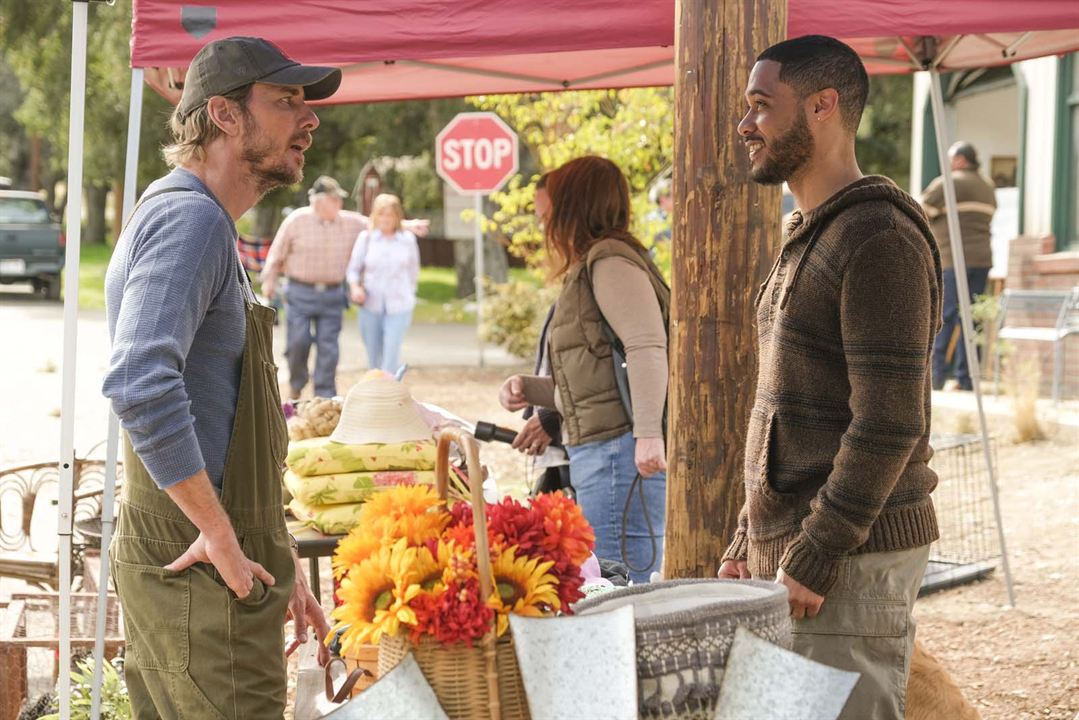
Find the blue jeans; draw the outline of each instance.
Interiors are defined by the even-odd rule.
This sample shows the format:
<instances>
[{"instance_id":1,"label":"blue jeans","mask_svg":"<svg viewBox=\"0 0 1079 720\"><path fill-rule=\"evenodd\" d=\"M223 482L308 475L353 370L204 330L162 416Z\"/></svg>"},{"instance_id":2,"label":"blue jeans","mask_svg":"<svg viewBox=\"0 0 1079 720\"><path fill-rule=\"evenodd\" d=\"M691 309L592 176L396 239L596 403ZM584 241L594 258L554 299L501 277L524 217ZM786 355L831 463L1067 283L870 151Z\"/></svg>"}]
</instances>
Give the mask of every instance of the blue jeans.
<instances>
[{"instance_id":1,"label":"blue jeans","mask_svg":"<svg viewBox=\"0 0 1079 720\"><path fill-rule=\"evenodd\" d=\"M621 436L607 440L566 447L570 460L570 473L578 502L596 534L595 554L600 558L621 561L631 566L630 577L635 583L648 582L651 572L661 569L665 526L666 474L660 473L643 480L643 507L639 488L634 490L625 526L626 556L622 554L623 512L637 473L634 461L635 441L630 431ZM645 506L651 531L645 517ZM655 545L653 558L653 537Z\"/></svg>"},{"instance_id":2,"label":"blue jeans","mask_svg":"<svg viewBox=\"0 0 1079 720\"><path fill-rule=\"evenodd\" d=\"M359 318L359 326L368 357L368 368L373 369L381 369L392 374L400 368L400 352L404 337L411 321L412 310L400 313L376 313L361 307Z\"/></svg>"},{"instance_id":3,"label":"blue jeans","mask_svg":"<svg viewBox=\"0 0 1079 720\"><path fill-rule=\"evenodd\" d=\"M934 343L932 363L932 379L934 388L940 389L947 379L948 370L947 359L947 347L956 327L960 326L960 335L955 350L955 377L961 389L972 390L973 386L969 371L967 356L961 329L955 269L945 269L942 274L943 278L942 316L943 326ZM972 302L975 295L984 294L990 268L967 268L967 280Z\"/></svg>"},{"instance_id":4,"label":"blue jeans","mask_svg":"<svg viewBox=\"0 0 1079 720\"><path fill-rule=\"evenodd\" d=\"M346 299L343 285L323 290L291 281L285 297L287 318L286 351L290 376L289 380L292 391L299 394L309 380L308 359L313 342L317 347L317 351L314 375L314 393L320 397L332 397L336 395L335 376L339 358L339 339Z\"/></svg>"}]
</instances>

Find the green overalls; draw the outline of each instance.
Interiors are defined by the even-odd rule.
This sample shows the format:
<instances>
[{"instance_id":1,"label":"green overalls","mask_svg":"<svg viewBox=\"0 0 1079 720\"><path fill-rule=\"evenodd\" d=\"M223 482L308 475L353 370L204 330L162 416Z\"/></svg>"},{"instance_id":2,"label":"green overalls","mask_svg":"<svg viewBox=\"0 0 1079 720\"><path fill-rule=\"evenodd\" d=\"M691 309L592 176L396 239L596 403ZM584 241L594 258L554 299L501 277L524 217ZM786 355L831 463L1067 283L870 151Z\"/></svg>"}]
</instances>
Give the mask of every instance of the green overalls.
<instances>
[{"instance_id":1,"label":"green overalls","mask_svg":"<svg viewBox=\"0 0 1079 720\"><path fill-rule=\"evenodd\" d=\"M283 513L281 471L287 448L287 433L281 407L271 340L274 310L245 301L246 334L236 411L224 472L220 501L230 518L245 555L265 567L277 583L268 588L256 576L251 594L239 601L212 566L200 563L178 573L163 568L182 554L199 535L198 529L154 482L125 436L124 485L116 535L111 546L111 572L123 608L127 649L125 670L134 718L200 719L282 718L286 699L286 670L283 629L287 605L294 583L294 570Z\"/></svg>"}]
</instances>

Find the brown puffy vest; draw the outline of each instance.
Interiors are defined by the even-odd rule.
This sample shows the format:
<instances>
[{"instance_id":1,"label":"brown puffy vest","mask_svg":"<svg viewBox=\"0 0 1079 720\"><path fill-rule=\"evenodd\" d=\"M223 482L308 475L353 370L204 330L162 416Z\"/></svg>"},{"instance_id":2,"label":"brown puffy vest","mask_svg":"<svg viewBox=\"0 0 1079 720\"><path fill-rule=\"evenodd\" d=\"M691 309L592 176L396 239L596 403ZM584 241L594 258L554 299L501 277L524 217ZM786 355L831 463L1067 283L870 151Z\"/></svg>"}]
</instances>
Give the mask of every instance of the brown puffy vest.
<instances>
[{"instance_id":1,"label":"brown puffy vest","mask_svg":"<svg viewBox=\"0 0 1079 720\"><path fill-rule=\"evenodd\" d=\"M566 444L572 446L618 437L632 429L632 423L623 406L614 371L611 348L601 324L602 315L592 292L591 269L595 262L607 257L620 256L631 261L647 273L657 297L665 325L669 323L670 291L661 274L645 252L619 240L598 241L590 250L585 260L572 266L567 273L548 332L549 356L563 416L563 430Z\"/></svg>"}]
</instances>

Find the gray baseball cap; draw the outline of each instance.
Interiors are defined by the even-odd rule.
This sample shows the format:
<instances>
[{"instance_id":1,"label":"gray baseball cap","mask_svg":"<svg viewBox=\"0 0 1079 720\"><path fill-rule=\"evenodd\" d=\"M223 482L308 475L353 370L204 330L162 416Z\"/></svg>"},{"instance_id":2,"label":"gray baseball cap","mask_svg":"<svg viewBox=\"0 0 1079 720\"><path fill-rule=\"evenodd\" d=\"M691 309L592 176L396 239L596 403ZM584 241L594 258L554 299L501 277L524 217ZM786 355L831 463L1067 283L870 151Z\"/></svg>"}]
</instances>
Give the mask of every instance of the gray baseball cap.
<instances>
[{"instance_id":1,"label":"gray baseball cap","mask_svg":"<svg viewBox=\"0 0 1079 720\"><path fill-rule=\"evenodd\" d=\"M343 77L339 68L302 65L288 57L275 45L261 38L249 37L231 37L208 43L197 53L188 69L178 110L179 118L184 119L192 112L206 103L211 97L224 94L255 82L282 85L303 86L305 100L316 100L330 97L338 88Z\"/></svg>"}]
</instances>

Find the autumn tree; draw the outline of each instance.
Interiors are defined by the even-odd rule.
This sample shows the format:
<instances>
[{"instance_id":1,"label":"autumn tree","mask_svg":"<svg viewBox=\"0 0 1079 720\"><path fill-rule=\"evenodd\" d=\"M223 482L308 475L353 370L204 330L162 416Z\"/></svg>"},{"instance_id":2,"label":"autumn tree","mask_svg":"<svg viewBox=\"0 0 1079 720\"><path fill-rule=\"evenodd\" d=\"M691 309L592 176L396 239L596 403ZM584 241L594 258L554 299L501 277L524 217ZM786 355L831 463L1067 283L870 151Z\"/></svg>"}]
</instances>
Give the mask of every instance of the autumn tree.
<instances>
[{"instance_id":1,"label":"autumn tree","mask_svg":"<svg viewBox=\"0 0 1079 720\"><path fill-rule=\"evenodd\" d=\"M534 182L540 173L551 170L576 157L589 154L602 155L615 163L626 173L632 195L634 231L647 244L659 229L648 194L651 183L669 167L673 152L673 115L671 88L644 88L618 90L480 96L469 99L475 107L497 113L518 133L525 155L522 161L522 172L510 180L505 189L492 195L491 200L497 208L490 219L494 227L507 237L511 252L524 258L533 268L542 261L542 239L533 214Z\"/></svg>"}]
</instances>

